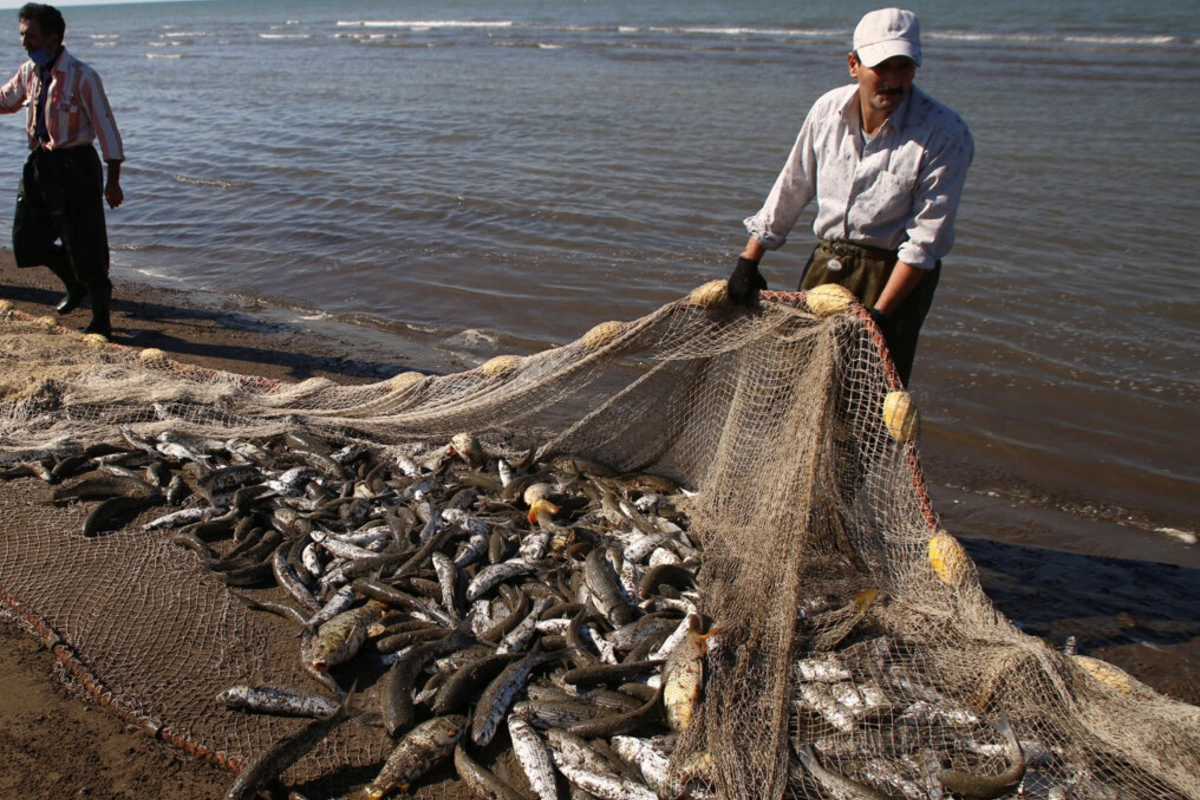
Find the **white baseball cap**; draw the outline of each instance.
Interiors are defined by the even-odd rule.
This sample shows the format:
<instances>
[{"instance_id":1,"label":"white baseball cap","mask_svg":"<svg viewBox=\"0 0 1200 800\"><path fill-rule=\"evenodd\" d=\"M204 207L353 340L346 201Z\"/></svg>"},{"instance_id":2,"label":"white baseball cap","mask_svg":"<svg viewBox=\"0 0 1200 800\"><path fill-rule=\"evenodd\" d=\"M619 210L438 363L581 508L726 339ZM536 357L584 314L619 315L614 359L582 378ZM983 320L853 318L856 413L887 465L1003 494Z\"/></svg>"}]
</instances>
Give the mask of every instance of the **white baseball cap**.
<instances>
[{"instance_id":1,"label":"white baseball cap","mask_svg":"<svg viewBox=\"0 0 1200 800\"><path fill-rule=\"evenodd\" d=\"M853 46L859 60L865 67L872 68L893 56L907 56L919 67L921 63L920 31L917 17L913 12L896 8L887 8L869 12L861 20L854 31Z\"/></svg>"}]
</instances>

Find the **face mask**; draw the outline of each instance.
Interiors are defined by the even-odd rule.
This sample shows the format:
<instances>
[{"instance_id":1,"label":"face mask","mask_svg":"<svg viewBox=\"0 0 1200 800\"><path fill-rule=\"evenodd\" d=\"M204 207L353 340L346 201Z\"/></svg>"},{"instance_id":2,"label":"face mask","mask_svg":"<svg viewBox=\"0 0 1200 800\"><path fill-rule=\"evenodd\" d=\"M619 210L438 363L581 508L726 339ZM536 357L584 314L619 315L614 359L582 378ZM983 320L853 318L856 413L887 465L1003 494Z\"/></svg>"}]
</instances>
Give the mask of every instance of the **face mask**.
<instances>
[{"instance_id":1,"label":"face mask","mask_svg":"<svg viewBox=\"0 0 1200 800\"><path fill-rule=\"evenodd\" d=\"M29 54L30 59L38 66L44 69L52 65L56 59L56 55L49 52L45 47Z\"/></svg>"}]
</instances>

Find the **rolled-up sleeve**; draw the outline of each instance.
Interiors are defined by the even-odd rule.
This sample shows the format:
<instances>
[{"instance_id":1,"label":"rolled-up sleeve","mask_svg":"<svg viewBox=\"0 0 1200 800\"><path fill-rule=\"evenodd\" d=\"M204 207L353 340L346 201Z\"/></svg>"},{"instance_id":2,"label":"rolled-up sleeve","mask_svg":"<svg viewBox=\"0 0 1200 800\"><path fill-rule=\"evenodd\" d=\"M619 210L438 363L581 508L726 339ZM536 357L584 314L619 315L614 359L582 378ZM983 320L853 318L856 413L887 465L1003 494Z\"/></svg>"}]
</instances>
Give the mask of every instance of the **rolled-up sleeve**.
<instances>
[{"instance_id":1,"label":"rolled-up sleeve","mask_svg":"<svg viewBox=\"0 0 1200 800\"><path fill-rule=\"evenodd\" d=\"M99 75L94 71L89 69L85 73L80 87L81 101L85 109L102 152L105 161L124 161L123 144Z\"/></svg>"},{"instance_id":2,"label":"rolled-up sleeve","mask_svg":"<svg viewBox=\"0 0 1200 800\"><path fill-rule=\"evenodd\" d=\"M27 80L24 70L20 70L9 81L0 88L0 113L12 113L20 109L25 103L27 95Z\"/></svg>"},{"instance_id":3,"label":"rolled-up sleeve","mask_svg":"<svg viewBox=\"0 0 1200 800\"><path fill-rule=\"evenodd\" d=\"M775 250L783 245L803 210L816 194L816 171L817 163L813 140L813 115L811 111L801 129L787 162L778 177L762 208L754 215L743 220L746 228L767 250Z\"/></svg>"},{"instance_id":4,"label":"rolled-up sleeve","mask_svg":"<svg viewBox=\"0 0 1200 800\"><path fill-rule=\"evenodd\" d=\"M968 170L973 160L974 150L973 139L965 123L955 115L956 124L943 127L950 133L937 149L926 154L926 162L921 168L917 182L912 215L905 229L907 239L899 247L898 256L901 261L921 269L931 269L951 251L954 241L955 221Z\"/></svg>"}]
</instances>

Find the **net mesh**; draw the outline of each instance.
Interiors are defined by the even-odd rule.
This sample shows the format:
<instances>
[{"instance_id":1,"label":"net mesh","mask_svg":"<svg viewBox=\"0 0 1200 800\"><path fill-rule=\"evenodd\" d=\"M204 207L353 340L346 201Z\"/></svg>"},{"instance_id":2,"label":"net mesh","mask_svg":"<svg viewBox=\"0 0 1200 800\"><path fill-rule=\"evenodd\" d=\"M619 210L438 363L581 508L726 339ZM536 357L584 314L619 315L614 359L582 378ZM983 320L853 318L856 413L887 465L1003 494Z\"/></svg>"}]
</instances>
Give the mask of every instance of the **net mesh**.
<instances>
[{"instance_id":1,"label":"net mesh","mask_svg":"<svg viewBox=\"0 0 1200 800\"><path fill-rule=\"evenodd\" d=\"M602 324L575 342L528 357L495 359L467 372L438 376L405 373L373 385L345 386L323 379L286 383L183 365L156 353L87 341L7 309L0 342L6 377L0 389L0 447L9 479L0 497L0 598L7 610L42 638L91 694L127 720L191 753L237 769L303 721L232 713L212 701L219 691L254 677L293 686L310 680L297 657L295 625L249 608L189 551L141 525L161 510L125 515L123 528L87 538L79 532L95 503L45 504L45 478L21 473L21 465L51 465L96 443L123 444L121 427L148 439L161 432L220 440L301 433L339 444L364 444L388 457L421 456L468 430L492 453L583 456L625 473L654 472L688 488L689 536L703 548L701 609L715 628L702 704L670 757L673 787L722 798L861 796L941 797L938 771L955 768L981 778L1002 774L1014 760L997 720L1008 719L1022 746L1023 780L1001 793L1048 797L1200 798L1200 709L1167 699L1112 666L1061 652L1013 627L984 595L970 560L939 527L924 486L899 382L876 330L860 307L819 317L799 294L766 293L756 314L731 309L715 283L638 320ZM330 796L373 776L389 747L371 726L344 725L287 773L288 781L308 796Z\"/></svg>"}]
</instances>

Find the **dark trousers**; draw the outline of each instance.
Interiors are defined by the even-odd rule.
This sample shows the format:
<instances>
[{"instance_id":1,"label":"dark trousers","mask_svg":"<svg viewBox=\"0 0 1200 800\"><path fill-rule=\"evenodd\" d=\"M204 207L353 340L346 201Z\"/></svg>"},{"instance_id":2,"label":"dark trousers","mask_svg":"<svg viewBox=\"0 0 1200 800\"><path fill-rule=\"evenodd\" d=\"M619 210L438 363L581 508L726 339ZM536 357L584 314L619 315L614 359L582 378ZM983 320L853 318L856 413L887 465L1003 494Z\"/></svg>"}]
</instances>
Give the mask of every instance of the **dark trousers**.
<instances>
[{"instance_id":1,"label":"dark trousers","mask_svg":"<svg viewBox=\"0 0 1200 800\"><path fill-rule=\"evenodd\" d=\"M94 292L101 287L109 287L109 252L103 203L103 168L94 147L86 145L62 150L34 150L27 159L18 191L12 238L15 261L19 267L46 265L68 284L83 284Z\"/></svg>"},{"instance_id":2,"label":"dark trousers","mask_svg":"<svg viewBox=\"0 0 1200 800\"><path fill-rule=\"evenodd\" d=\"M823 240L817 246L807 264L799 286L802 292L822 284L837 283L849 289L865 307L872 308L882 293L897 261L897 252L843 242L828 242ZM889 316L882 329L893 362L902 381L907 387L913 366L920 330L931 306L940 275L941 265L939 260L933 269L928 271L914 289Z\"/></svg>"}]
</instances>

